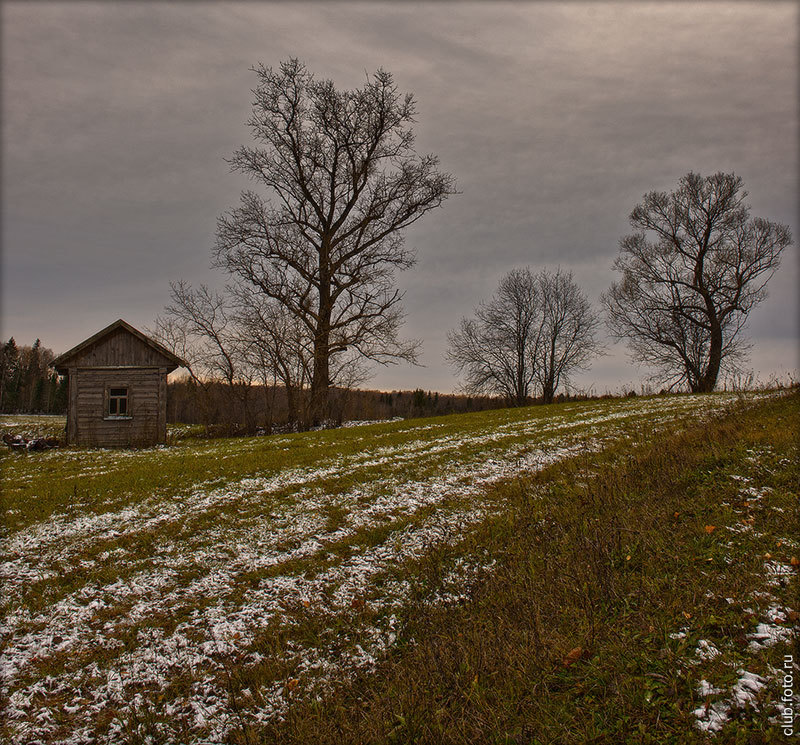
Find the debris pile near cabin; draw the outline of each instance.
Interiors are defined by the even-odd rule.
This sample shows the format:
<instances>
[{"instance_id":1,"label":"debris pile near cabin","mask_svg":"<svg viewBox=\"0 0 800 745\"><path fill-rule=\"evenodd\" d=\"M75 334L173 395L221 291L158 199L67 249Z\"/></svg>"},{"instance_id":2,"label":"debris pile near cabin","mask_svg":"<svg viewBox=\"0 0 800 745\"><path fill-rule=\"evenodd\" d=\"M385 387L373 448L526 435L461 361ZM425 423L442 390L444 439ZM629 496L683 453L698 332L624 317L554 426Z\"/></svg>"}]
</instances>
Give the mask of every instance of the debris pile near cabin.
<instances>
[{"instance_id":1,"label":"debris pile near cabin","mask_svg":"<svg viewBox=\"0 0 800 745\"><path fill-rule=\"evenodd\" d=\"M41 451L59 447L61 443L59 438L53 436L41 437L31 437L21 434L14 434L6 432L2 434L2 440L11 450Z\"/></svg>"}]
</instances>

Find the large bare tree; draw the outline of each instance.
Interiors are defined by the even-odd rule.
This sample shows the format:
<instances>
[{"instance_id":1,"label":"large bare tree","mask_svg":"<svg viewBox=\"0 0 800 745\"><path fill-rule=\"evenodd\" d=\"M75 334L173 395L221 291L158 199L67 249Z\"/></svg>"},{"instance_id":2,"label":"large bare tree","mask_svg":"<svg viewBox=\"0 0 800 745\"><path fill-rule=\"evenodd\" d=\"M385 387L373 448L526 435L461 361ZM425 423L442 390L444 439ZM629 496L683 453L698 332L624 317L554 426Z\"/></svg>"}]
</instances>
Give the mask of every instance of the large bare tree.
<instances>
[{"instance_id":1,"label":"large bare tree","mask_svg":"<svg viewBox=\"0 0 800 745\"><path fill-rule=\"evenodd\" d=\"M399 338L401 293L394 286L394 271L409 268L414 262L413 252L405 247L402 231L456 192L453 176L439 171L437 157L415 153L412 126L416 110L412 94L400 94L390 73L380 69L357 90L337 90L330 80L316 80L300 61L291 58L276 70L259 65L254 71L258 77L252 116L248 123L256 146L239 148L230 160L231 170L241 172L266 189L266 194L243 191L240 205L219 217L214 263L283 307L304 326L312 347L311 404L314 420L326 418L332 367L347 350L368 359L384 363L400 359L415 360L416 344Z\"/></svg>"},{"instance_id":2,"label":"large bare tree","mask_svg":"<svg viewBox=\"0 0 800 745\"><path fill-rule=\"evenodd\" d=\"M594 357L603 353L596 337L599 321L588 300L574 280L571 272L562 272L559 268L555 273L541 272L536 278L541 307L538 343L534 350L533 372L540 388L544 403L551 403L560 384L569 382L574 371L585 369L588 362Z\"/></svg>"},{"instance_id":3,"label":"large bare tree","mask_svg":"<svg viewBox=\"0 0 800 745\"><path fill-rule=\"evenodd\" d=\"M686 384L693 393L713 391L722 367L734 364L744 351L742 332L749 311L766 297L766 284L778 266L782 251L793 242L788 227L760 218L751 218L742 179L734 174L719 173L706 177L691 172L682 178L675 192L649 192L629 216L635 232L623 238L614 267L622 276L603 297L610 329L617 338L627 340L634 358L655 367L655 378L675 386Z\"/></svg>"}]
</instances>

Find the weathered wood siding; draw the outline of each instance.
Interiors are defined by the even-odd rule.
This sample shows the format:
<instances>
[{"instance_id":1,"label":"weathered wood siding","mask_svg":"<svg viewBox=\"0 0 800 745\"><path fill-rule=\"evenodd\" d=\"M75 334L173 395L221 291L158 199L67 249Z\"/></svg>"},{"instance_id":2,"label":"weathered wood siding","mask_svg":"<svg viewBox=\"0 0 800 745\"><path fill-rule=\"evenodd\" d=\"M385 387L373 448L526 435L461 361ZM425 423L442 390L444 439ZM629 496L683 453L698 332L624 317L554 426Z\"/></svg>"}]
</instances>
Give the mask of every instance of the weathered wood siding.
<instances>
[{"instance_id":1,"label":"weathered wood siding","mask_svg":"<svg viewBox=\"0 0 800 745\"><path fill-rule=\"evenodd\" d=\"M68 375L67 443L72 444L105 447L147 446L166 442L166 379L170 372L186 363L167 349L120 319L55 359L53 365L59 373ZM126 388L127 395L111 395L111 388ZM128 407L121 408L124 400Z\"/></svg>"},{"instance_id":2,"label":"weathered wood siding","mask_svg":"<svg viewBox=\"0 0 800 745\"><path fill-rule=\"evenodd\" d=\"M159 367L167 364L164 356L122 328L118 328L110 333L88 348L83 350L70 359L69 366L79 368L87 367L110 366Z\"/></svg>"},{"instance_id":3,"label":"weathered wood siding","mask_svg":"<svg viewBox=\"0 0 800 745\"><path fill-rule=\"evenodd\" d=\"M81 445L107 447L126 447L147 446L166 442L166 422L164 413L166 409L166 369L156 367L148 368L144 367L90 368L71 368L69 372L69 383L70 398L68 428L68 442ZM107 391L112 387L124 387L128 389L128 412L130 419L108 418Z\"/></svg>"}]
</instances>

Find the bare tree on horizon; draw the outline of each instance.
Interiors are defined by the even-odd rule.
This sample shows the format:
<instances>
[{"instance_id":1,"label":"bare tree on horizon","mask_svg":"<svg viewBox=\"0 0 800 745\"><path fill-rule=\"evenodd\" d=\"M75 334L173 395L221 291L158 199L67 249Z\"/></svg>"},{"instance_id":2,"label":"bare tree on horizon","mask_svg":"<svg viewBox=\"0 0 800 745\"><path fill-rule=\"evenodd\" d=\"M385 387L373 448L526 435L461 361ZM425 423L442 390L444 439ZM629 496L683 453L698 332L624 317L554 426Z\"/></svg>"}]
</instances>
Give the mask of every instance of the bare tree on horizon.
<instances>
[{"instance_id":1,"label":"bare tree on horizon","mask_svg":"<svg viewBox=\"0 0 800 745\"><path fill-rule=\"evenodd\" d=\"M186 362L190 378L205 392L218 380L223 382L232 403L237 402L248 430L253 429L246 403L249 389L255 380L257 371L250 361L250 348L254 342L241 336L237 309L231 296L213 290L204 285L194 288L185 281L171 282L171 303L156 319L150 334Z\"/></svg>"},{"instance_id":2,"label":"bare tree on horizon","mask_svg":"<svg viewBox=\"0 0 800 745\"><path fill-rule=\"evenodd\" d=\"M571 272L562 272L560 268L555 273L541 272L536 277L542 304L539 342L534 351L533 373L539 385L544 403L551 403L560 385L569 382L573 371L586 369L587 363L594 357L604 353L596 337L596 332L600 323L585 295L575 282Z\"/></svg>"},{"instance_id":3,"label":"bare tree on horizon","mask_svg":"<svg viewBox=\"0 0 800 745\"><path fill-rule=\"evenodd\" d=\"M328 399L338 358L349 352L378 363L416 359L417 342L400 340L401 294L394 286L394 272L414 265L414 253L405 247L402 232L456 191L453 176L439 171L435 155L419 156L414 149L415 102L412 95L399 93L391 74L380 69L357 90L337 90L330 80L316 80L298 59L290 59L275 70L260 65L253 70L259 78L249 126L257 146L239 148L229 162L233 171L240 172L267 189L266 197L249 190L242 193L240 206L226 211L218 220L214 264L258 293L280 305L303 325L312 349L310 389L312 418L316 422L328 417Z\"/></svg>"},{"instance_id":4,"label":"bare tree on horizon","mask_svg":"<svg viewBox=\"0 0 800 745\"><path fill-rule=\"evenodd\" d=\"M464 377L463 389L470 394L485 393L498 393L505 396L515 405L523 405L528 401L534 376L533 365L534 351L539 342L540 329L536 326L541 300L535 277L528 267L521 269L514 269L501 279L496 293L489 301L480 303L475 309L475 318L462 318L458 329L448 332L448 344L447 359Z\"/></svg>"},{"instance_id":5,"label":"bare tree on horizon","mask_svg":"<svg viewBox=\"0 0 800 745\"><path fill-rule=\"evenodd\" d=\"M723 366L735 367L747 349L741 334L751 309L766 298L766 284L779 266L782 251L793 242L788 227L762 218L750 218L742 179L734 174L719 173L706 177L689 172L672 193L650 191L629 216L635 232L620 240L620 251L613 267L623 275L602 297L614 337L627 340L633 357L655 368L654 379L676 386L686 383L692 392L712 392Z\"/></svg>"},{"instance_id":6,"label":"bare tree on horizon","mask_svg":"<svg viewBox=\"0 0 800 745\"><path fill-rule=\"evenodd\" d=\"M489 301L480 303L476 309L474 318L462 318L458 329L449 332L447 359L464 377L463 389L469 393L500 393L515 405L523 405L529 401L533 384L537 383L544 402L551 403L560 384L567 381L574 370L583 369L590 358L602 352L594 334L598 323L585 296L574 282L571 273L542 271L536 274L527 267L511 271L501 279L496 293Z\"/></svg>"}]
</instances>

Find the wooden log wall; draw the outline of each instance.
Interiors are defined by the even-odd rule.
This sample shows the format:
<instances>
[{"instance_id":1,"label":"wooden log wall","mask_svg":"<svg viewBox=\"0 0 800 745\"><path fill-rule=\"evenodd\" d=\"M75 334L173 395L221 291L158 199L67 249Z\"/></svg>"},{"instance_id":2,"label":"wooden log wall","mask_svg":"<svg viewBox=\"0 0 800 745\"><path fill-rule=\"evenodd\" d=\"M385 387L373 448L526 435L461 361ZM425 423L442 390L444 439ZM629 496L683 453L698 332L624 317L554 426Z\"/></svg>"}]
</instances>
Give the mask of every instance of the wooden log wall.
<instances>
[{"instance_id":1,"label":"wooden log wall","mask_svg":"<svg viewBox=\"0 0 800 745\"><path fill-rule=\"evenodd\" d=\"M70 420L68 424L68 440L73 444L104 447L134 447L148 446L166 442L166 368L121 367L117 368L76 368L70 370ZM107 391L112 388L124 387L128 389L128 418L108 418Z\"/></svg>"}]
</instances>

